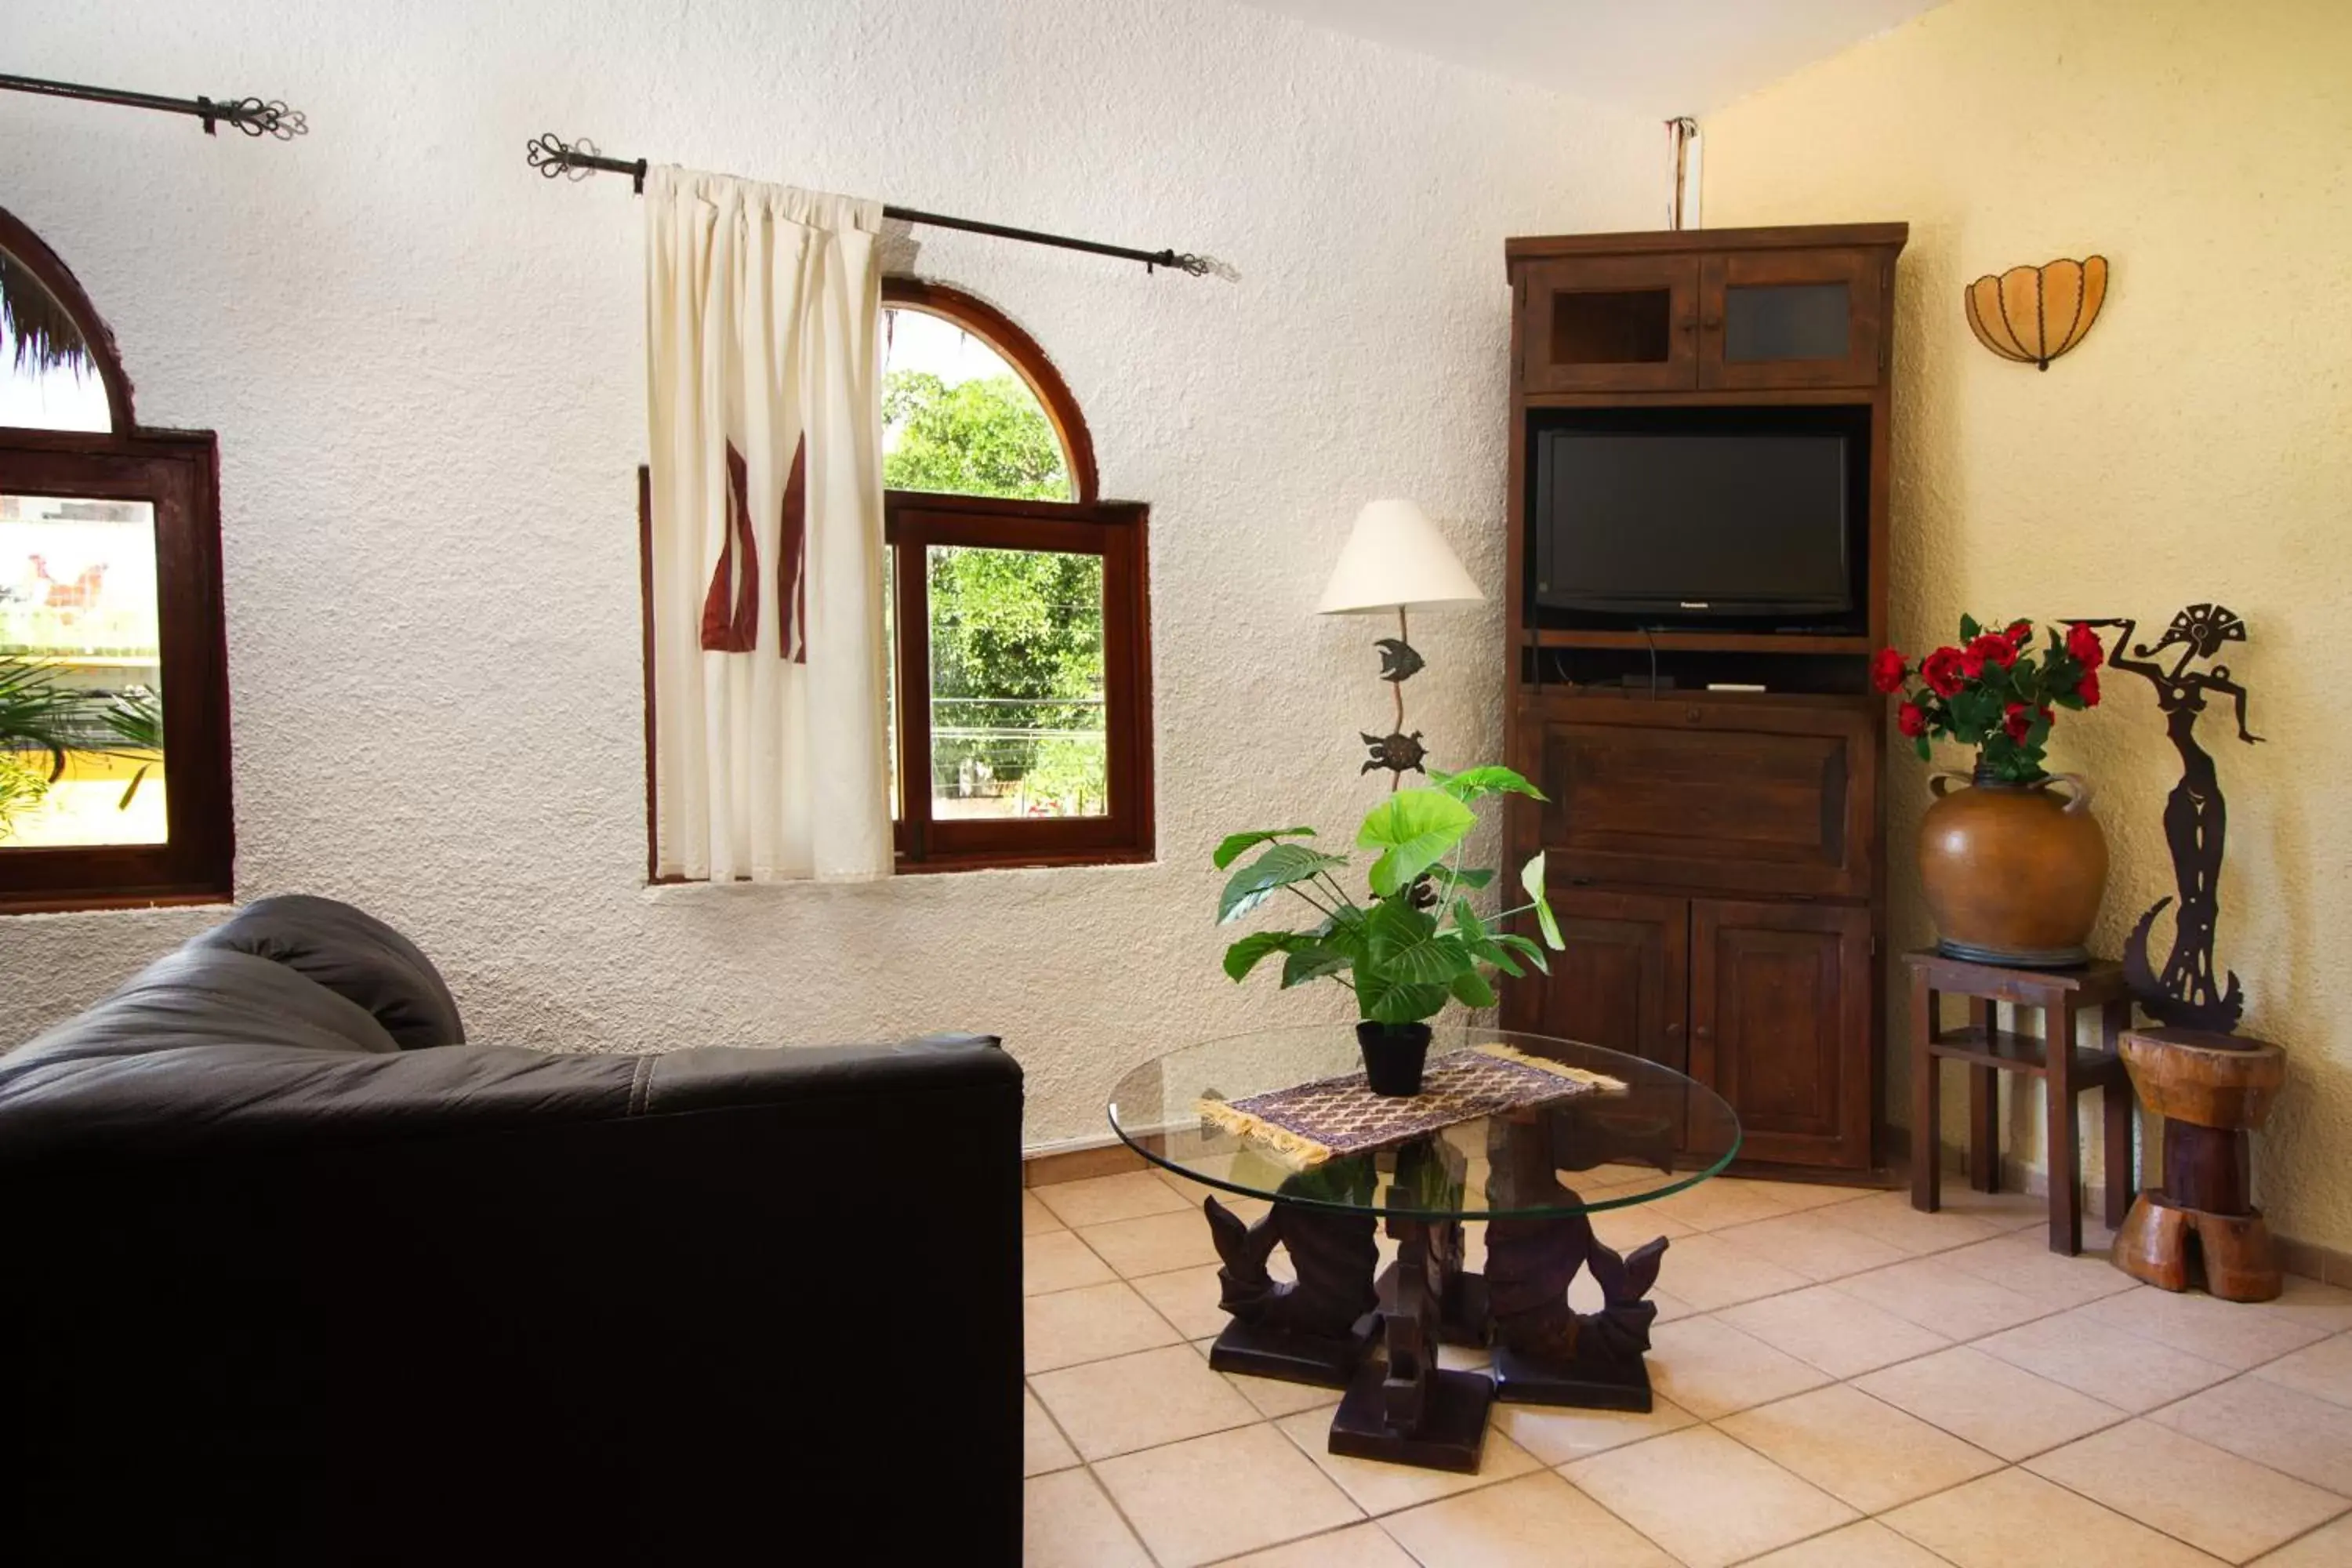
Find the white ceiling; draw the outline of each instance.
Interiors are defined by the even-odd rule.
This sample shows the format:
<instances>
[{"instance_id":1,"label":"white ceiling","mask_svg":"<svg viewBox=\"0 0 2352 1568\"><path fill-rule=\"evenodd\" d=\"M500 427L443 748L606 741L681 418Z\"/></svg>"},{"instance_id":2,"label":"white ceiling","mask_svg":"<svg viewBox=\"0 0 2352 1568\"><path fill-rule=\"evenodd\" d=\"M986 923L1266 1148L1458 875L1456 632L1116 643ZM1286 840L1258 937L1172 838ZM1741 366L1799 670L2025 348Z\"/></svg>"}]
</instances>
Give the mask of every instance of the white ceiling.
<instances>
[{"instance_id":1,"label":"white ceiling","mask_svg":"<svg viewBox=\"0 0 2352 1568\"><path fill-rule=\"evenodd\" d=\"M1244 0L1248 4L1326 27L1601 103L1658 116L1700 115L1932 7L1940 0Z\"/></svg>"}]
</instances>

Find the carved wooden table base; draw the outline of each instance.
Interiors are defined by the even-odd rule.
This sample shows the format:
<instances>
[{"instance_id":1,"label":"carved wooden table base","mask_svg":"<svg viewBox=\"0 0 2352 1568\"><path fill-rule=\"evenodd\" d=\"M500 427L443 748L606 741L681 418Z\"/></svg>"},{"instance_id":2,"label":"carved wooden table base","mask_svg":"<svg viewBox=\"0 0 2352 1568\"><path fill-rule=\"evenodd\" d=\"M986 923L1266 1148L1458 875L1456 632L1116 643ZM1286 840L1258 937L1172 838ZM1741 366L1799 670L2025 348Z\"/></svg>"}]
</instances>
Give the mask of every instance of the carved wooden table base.
<instances>
[{"instance_id":1,"label":"carved wooden table base","mask_svg":"<svg viewBox=\"0 0 2352 1568\"><path fill-rule=\"evenodd\" d=\"M1279 1202L1254 1225L1246 1226L1213 1196L1203 1206L1220 1258L1221 1307L1233 1317L1212 1348L1211 1365L1219 1370L1331 1387L1347 1387L1378 1326L1372 1275L1377 1263L1374 1216L1369 1212L1349 1213ZM1271 1250L1279 1242L1291 1260L1296 1283L1276 1281L1266 1268Z\"/></svg>"},{"instance_id":2,"label":"carved wooden table base","mask_svg":"<svg viewBox=\"0 0 2352 1568\"><path fill-rule=\"evenodd\" d=\"M1622 1257L1598 1240L1586 1215L1487 1221L1485 1274L1464 1270L1460 1222L1390 1217L1400 1255L1375 1285L1374 1216L1283 1203L1248 1227L1213 1197L1203 1205L1222 1259L1223 1306L1234 1317L1211 1352L1214 1368L1349 1390L1331 1423L1330 1452L1438 1468L1475 1471L1492 1400L1648 1412L1653 1403L1644 1357L1656 1307L1647 1300L1667 1243L1660 1237ZM1529 1163L1511 1175L1519 1204L1548 1184L1561 1207L1580 1201L1550 1173L1549 1150L1537 1129L1497 1129L1490 1158ZM1494 1376L1439 1367L1439 1343L1494 1344ZM1604 1304L1598 1313L1576 1313L1566 1300L1570 1284L1588 1267L1601 1288ZM1277 1242L1291 1255L1297 1283L1275 1281L1266 1262ZM1367 1354L1376 1326L1384 1353Z\"/></svg>"}]
</instances>

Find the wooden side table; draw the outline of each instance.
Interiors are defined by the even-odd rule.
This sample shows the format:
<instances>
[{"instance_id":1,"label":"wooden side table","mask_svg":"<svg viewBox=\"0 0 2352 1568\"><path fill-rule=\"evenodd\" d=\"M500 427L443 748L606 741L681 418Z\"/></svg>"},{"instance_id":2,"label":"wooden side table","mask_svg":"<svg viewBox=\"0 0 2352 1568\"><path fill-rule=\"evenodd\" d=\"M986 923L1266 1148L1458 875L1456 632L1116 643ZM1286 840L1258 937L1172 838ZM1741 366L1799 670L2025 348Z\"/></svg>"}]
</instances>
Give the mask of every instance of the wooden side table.
<instances>
[{"instance_id":1,"label":"wooden side table","mask_svg":"<svg viewBox=\"0 0 2352 1568\"><path fill-rule=\"evenodd\" d=\"M1974 963L1925 949L1904 955L1911 975L1913 1121L1912 1197L1915 1209L1931 1213L1940 1207L1940 1066L1949 1058L1969 1066L1969 1177L1972 1189L1999 1191L1999 1075L2007 1072L2042 1077L2046 1082L2050 1249L2069 1256L2081 1251L2080 1155L2074 1098L2092 1087L2103 1090L2106 1157L2105 1218L2110 1227L2121 1227L2134 1195L2136 1165L2132 1151L2134 1096L2117 1043L2130 1022L2131 1001L2122 964L2104 960L2068 969L2032 970ZM1948 1031L1942 1027L1938 999L1947 993L1970 997L1969 1026ZM2095 1009L2100 1018L2101 1048L2076 1046L2076 1018ZM2042 1009L2042 1034L2021 1033L2018 1009ZM1998 1026L2002 1004L2009 1005L2009 1029Z\"/></svg>"}]
</instances>

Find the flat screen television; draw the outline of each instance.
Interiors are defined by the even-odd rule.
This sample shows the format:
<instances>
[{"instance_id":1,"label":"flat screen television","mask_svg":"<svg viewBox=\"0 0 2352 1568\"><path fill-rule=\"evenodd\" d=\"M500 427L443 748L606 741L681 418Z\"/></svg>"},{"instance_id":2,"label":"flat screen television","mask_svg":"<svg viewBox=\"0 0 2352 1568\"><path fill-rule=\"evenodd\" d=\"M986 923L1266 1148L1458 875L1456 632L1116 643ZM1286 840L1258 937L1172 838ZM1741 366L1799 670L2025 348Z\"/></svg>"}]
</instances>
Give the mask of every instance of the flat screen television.
<instances>
[{"instance_id":1,"label":"flat screen television","mask_svg":"<svg viewBox=\"0 0 2352 1568\"><path fill-rule=\"evenodd\" d=\"M1746 420L1693 410L1679 420L1613 426L1594 421L1533 431L1534 602L1582 625L1811 630L1843 626L1862 599L1866 437L1836 416Z\"/></svg>"}]
</instances>

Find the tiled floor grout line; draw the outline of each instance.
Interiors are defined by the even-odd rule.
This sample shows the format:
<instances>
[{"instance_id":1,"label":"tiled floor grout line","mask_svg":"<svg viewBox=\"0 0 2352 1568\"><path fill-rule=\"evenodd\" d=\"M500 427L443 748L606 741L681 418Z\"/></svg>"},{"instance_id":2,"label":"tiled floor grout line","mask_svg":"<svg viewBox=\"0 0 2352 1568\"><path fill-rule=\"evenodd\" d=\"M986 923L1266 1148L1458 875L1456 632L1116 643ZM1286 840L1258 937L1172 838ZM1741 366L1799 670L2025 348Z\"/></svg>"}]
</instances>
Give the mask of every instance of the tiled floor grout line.
<instances>
[{"instance_id":1,"label":"tiled floor grout line","mask_svg":"<svg viewBox=\"0 0 2352 1568\"><path fill-rule=\"evenodd\" d=\"M2111 1513L2117 1513L2119 1517L2125 1517L2110 1504L2058 1477L2043 1475L2040 1472L2028 1468L2025 1461L2020 1461L2012 1468L2021 1469L2044 1482L2060 1488L2093 1505ZM2134 1519L2134 1522L2151 1531L2179 1542L2193 1551L2200 1552L2220 1561L2228 1562L2218 1553L2199 1545L2194 1542L2147 1519ZM2319 1490L2326 1495L2336 1498L2345 1502L2346 1508L2315 1523L2312 1528L2315 1531L2343 1515L2346 1510L2352 1510L2352 1499L2344 1499L2341 1494L2331 1492L2326 1489L2314 1487L2313 1489ZM2259 1555L2266 1556L2284 1546L2287 1542L2282 1542L2263 1550ZM2068 1445L2063 1444L2051 1449L2043 1450L2042 1454L2028 1457L2029 1458L2041 1458ZM2112 1430L2115 1423L2097 1430L2102 1431ZM2084 1434L2085 1437L2096 1434ZM2083 1440L2079 1438L2071 1441ZM2302 1533L2311 1533L2307 1531Z\"/></svg>"},{"instance_id":2,"label":"tiled floor grout line","mask_svg":"<svg viewBox=\"0 0 2352 1568\"><path fill-rule=\"evenodd\" d=\"M1828 1289L1863 1306L1874 1308L1949 1342L1914 1355L1905 1356L1845 1375L1839 1375L1829 1369L1775 1344L1769 1340L1743 1329L1737 1324L1725 1321L1723 1326L1746 1336L1822 1375L1827 1381L1817 1388L1803 1390L1717 1416L1696 1420L1694 1427L1715 1431L1731 1439L1733 1443L1807 1488L1834 1499L1836 1495L1799 1475L1768 1453L1723 1428L1720 1422L1750 1410L1759 1410L1832 1387L1852 1387L1857 1380L1936 1355L1951 1349L1980 1347L1984 1342L2022 1328L2082 1310L2142 1288L2135 1283L2127 1283L2118 1289L2073 1301L2051 1304L2035 1299L2033 1294L1998 1277L1978 1273L1974 1268L1965 1268L1961 1270L1990 1285L2016 1292L2032 1304L2043 1308L2030 1317L1967 1336L1948 1335L1941 1330L1904 1318L1901 1314L1837 1288L1863 1276L1898 1267L1905 1263L1928 1261L1975 1247L2029 1234L2035 1228L2030 1225L1996 1229L1993 1235L1930 1248L1925 1251L1913 1251L1906 1247L1896 1247L1905 1255L1896 1261L1856 1269L1823 1279L1807 1279L1803 1284L1783 1290L1773 1291L1740 1301L1730 1302L1701 1311L1696 1310L1678 1321L1695 1321L1708 1318L1722 1319L1724 1314L1744 1306L1815 1289ZM2058 1488L2088 1505L2180 1543L2191 1550L2201 1552L2205 1550L2185 1538L2122 1511L2101 1499L2055 1478L2044 1476L2027 1468L2032 1461L2101 1433L2135 1421L2151 1419L2159 1414L2192 1400L2214 1387L2257 1375L2263 1369L2342 1334L2352 1333L2352 1330L2328 1331L2304 1343L2265 1357L2251 1365L2241 1367L2175 1345L2153 1333L2144 1332L2135 1328L2116 1324L2106 1324L2110 1328L2132 1340L2208 1362L2221 1368L2227 1374L2207 1388L2193 1390L2144 1411L2120 1409L2115 1420L2105 1421L2085 1432L2076 1434L2062 1441L2016 1459L2010 1459L1999 1455L1987 1456L1997 1461L1996 1468L1982 1474L1927 1491L1876 1512L1855 1510L1857 1521L1849 1521L1794 1540L1781 1542L1757 1555L1764 1556L1853 1526L1858 1520L1876 1521L1937 1561L1946 1561L1941 1555L1885 1521L1887 1515L1958 1489L2000 1476L2011 1470L2021 1470L2028 1476ZM1254 1547L1219 1561L1229 1562L1281 1545L1289 1545L1342 1532L1366 1522L1370 1523L1409 1557L1414 1556L1410 1548L1386 1530L1384 1521L1452 1499L1467 1496L1524 1477L1474 1478L1472 1483L1437 1498L1374 1514L1318 1467L1317 1472L1326 1474L1350 1507L1356 1510L1359 1517L1355 1520L1306 1535ZM1136 1287L1140 1282L1197 1268L1201 1264L1181 1265L1174 1268L1154 1270L1150 1273L1130 1276L1123 1272L1095 1248L1083 1233L1085 1227L1066 1226L1062 1226L1076 1236L1082 1247L1108 1269L1114 1281L1124 1285L1150 1309L1152 1317L1177 1335L1177 1342L1197 1350L1197 1340L1184 1331L1165 1310ZM1244 1396L1254 1414L1253 1419L1236 1425L1145 1447L1106 1458L1125 1458L1226 1432L1238 1431L1260 1425L1273 1426L1295 1448L1298 1449L1312 1464L1315 1457L1298 1437L1286 1429L1281 1424L1300 1412L1274 1415L1266 1415ZM1710 1227L1685 1221L1678 1221L1690 1226L1693 1234L1708 1235L1737 1229L1742 1226L1767 1224L1769 1219L1817 1214L1875 1195L1875 1190L1857 1192L1852 1198L1839 1198L1830 1202L1786 1211L1780 1215L1741 1221L1738 1224ZM1568 1466L1591 1456L1580 1456L1559 1465L1539 1465L1538 1468L1526 1473L1530 1476L1549 1472L1575 1489L1579 1494L1601 1507L1605 1513L1671 1559L1674 1555L1650 1538L1630 1521L1619 1514L1598 1497L1580 1487L1563 1473ZM1084 1458L1077 1457L1076 1467L1088 1470L1090 1482L1112 1503L1114 1510L1145 1553L1155 1563L1160 1562L1132 1520L1129 1519L1096 1469L1097 1461ZM2352 1500L2328 1489L2315 1486L2313 1489L2345 1500L2346 1506L2294 1536L2271 1543L2263 1548L2264 1555L2279 1551L2305 1536L2326 1528L2352 1510ZM1857 1387L1854 1391L1907 1417L1917 1421L1979 1452L1986 1452L1964 1436L1928 1418L1906 1410ZM1987 1354L2029 1376L2039 1378L2103 1404L2108 1403L2073 1386L2049 1378L2022 1363L2011 1362L1990 1350L1979 1350L1979 1353ZM1037 1400L1056 1432L1067 1445L1075 1457L1078 1455L1077 1446L1041 1398ZM1660 1433L1646 1436L1598 1452L1622 1452L1670 1434ZM1104 1357L1089 1357L1085 1361L1068 1363L1073 1366L1090 1364L1125 1355L1145 1353L1140 1351L1129 1351ZM1857 1226L1841 1226L1865 1239L1881 1240ZM1099 1288L1096 1286L1067 1287L1064 1291L1042 1292L1041 1296L1064 1294L1070 1290ZM1033 1375L1024 1369L1024 1385L1034 1398L1035 1391L1029 1380ZM2241 1458L2264 1468L2274 1468L2247 1456L2236 1455ZM2096 1258L2095 1251L2087 1249L2078 1257ZM1957 1214L1961 1217L1976 1217L1962 1211L1945 1211ZM1323 1405L1306 1407L1311 1411L1328 1408ZM1120 1219L1150 1217L1146 1215L1122 1215ZM1101 1224L1118 1224L1120 1220L1104 1220ZM1756 1557L1752 1556L1741 1562L1754 1562ZM1057 1367L1046 1370L1050 1372L1064 1370Z\"/></svg>"}]
</instances>

